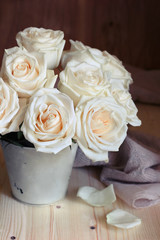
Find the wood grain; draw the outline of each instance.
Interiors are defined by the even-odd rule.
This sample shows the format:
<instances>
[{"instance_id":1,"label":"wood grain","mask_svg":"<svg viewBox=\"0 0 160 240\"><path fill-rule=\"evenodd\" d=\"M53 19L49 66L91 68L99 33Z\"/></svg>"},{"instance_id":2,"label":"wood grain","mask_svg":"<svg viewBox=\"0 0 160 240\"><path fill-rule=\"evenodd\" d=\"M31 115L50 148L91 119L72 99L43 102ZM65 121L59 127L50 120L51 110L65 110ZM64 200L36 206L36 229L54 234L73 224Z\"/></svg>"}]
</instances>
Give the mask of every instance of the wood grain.
<instances>
[{"instance_id":1,"label":"wood grain","mask_svg":"<svg viewBox=\"0 0 160 240\"><path fill-rule=\"evenodd\" d=\"M139 127L135 127L137 128L130 126L129 128L133 131L137 131L143 133L147 135L152 135L158 137L160 137L160 124L159 126L160 120L160 109L159 105L151 105L147 104L137 103L136 105L138 109L138 116L141 120L142 121L142 125Z\"/></svg>"},{"instance_id":2,"label":"wood grain","mask_svg":"<svg viewBox=\"0 0 160 240\"><path fill-rule=\"evenodd\" d=\"M68 0L70 1L61 0L57 1L53 0L0 0L0 31L1 35L0 42L0 58L1 60L5 48L13 47L16 43L15 38L17 32L31 26L49 28L54 29L52 30L60 29L64 31L66 40L72 39L81 41L89 45L109 52L115 55L125 63L126 63L147 69L156 69L160 68L159 56L160 52L159 44L160 40L160 16L159 12L160 6L160 1L156 0L111 0L99 0L101 1L93 0ZM69 44L67 40L66 48L68 48Z\"/></svg>"},{"instance_id":3,"label":"wood grain","mask_svg":"<svg viewBox=\"0 0 160 240\"><path fill-rule=\"evenodd\" d=\"M82 169L74 169L70 181L68 193L65 199L60 201L55 204L48 206L44 206L36 207L38 206L25 205L13 199L10 193L10 189L6 175L3 176L3 186L2 183L2 174L0 178L1 180L0 188L1 192L0 197L0 240L10 240L12 236L19 240L37 240L42 239L53 240L80 240L84 239L99 240L107 240L111 239L118 240L152 240L150 239L159 240L160 232L159 226L160 222L160 209L158 205L154 207L138 210L129 207L118 198L116 202L113 206L113 209L117 208L124 209L142 219L142 224L130 230L122 230L106 224L106 215L112 208L103 207L92 207L83 202L82 200L76 197L76 193L79 187L85 185L94 186L100 189L104 186L99 182L98 178L99 172L91 168L84 168ZM1 172L6 170L1 168Z\"/></svg>"}]
</instances>

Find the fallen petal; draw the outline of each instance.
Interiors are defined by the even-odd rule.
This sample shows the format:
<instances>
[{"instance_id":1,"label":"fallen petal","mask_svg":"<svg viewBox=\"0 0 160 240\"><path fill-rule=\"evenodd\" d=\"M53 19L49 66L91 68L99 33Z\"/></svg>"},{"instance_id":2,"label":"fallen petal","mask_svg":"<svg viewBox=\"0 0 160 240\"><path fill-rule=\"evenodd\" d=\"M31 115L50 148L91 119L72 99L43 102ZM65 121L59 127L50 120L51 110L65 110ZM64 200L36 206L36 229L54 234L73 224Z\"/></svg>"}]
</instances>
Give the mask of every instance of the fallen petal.
<instances>
[{"instance_id":1,"label":"fallen petal","mask_svg":"<svg viewBox=\"0 0 160 240\"><path fill-rule=\"evenodd\" d=\"M121 209L117 209L113 211L106 215L108 225L109 224L115 226L119 228L127 229L132 228L140 224L141 224L141 219L140 219L133 215L129 213L128 212Z\"/></svg>"},{"instance_id":2,"label":"fallen petal","mask_svg":"<svg viewBox=\"0 0 160 240\"><path fill-rule=\"evenodd\" d=\"M79 197L89 204L93 206L100 206L98 207L105 206L110 206L115 200L116 202L116 197L114 191L113 185L111 184L106 188L102 190L97 190L96 188L88 186L80 187L77 193L78 198Z\"/></svg>"}]
</instances>

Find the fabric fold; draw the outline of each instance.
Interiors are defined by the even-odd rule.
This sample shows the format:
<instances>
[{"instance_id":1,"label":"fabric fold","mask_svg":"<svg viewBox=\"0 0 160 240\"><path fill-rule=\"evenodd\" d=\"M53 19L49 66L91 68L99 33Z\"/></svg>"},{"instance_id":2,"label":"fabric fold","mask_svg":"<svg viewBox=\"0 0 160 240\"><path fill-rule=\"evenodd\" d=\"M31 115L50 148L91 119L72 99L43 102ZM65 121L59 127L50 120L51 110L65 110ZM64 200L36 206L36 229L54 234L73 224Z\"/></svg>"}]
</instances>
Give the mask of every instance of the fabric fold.
<instances>
[{"instance_id":1,"label":"fabric fold","mask_svg":"<svg viewBox=\"0 0 160 240\"><path fill-rule=\"evenodd\" d=\"M126 183L124 184L120 182L114 182L113 184L117 196L125 202L130 206L134 208L141 208L150 207L152 206L160 203L160 183L148 184L128 184ZM110 183L109 181L108 184Z\"/></svg>"},{"instance_id":2,"label":"fabric fold","mask_svg":"<svg viewBox=\"0 0 160 240\"><path fill-rule=\"evenodd\" d=\"M124 201L129 205L136 208L148 207L160 203L160 139L156 137L150 136L145 136L144 134L135 132L129 131L127 136L124 142L121 146L119 152L109 152L109 163L102 162L98 162L94 163L85 156L80 149L78 149L75 162L74 167L93 166L100 166L102 169L100 179L105 185L113 184L116 194L120 198Z\"/></svg>"}]
</instances>

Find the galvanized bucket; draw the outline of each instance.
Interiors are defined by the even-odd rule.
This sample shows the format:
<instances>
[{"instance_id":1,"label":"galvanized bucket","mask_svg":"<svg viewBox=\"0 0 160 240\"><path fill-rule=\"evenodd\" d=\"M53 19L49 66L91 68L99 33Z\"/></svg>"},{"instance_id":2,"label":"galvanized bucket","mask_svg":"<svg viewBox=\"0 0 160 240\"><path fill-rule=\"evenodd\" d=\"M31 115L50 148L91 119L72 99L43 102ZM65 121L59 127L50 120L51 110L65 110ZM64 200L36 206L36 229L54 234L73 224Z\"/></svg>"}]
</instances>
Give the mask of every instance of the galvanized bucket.
<instances>
[{"instance_id":1,"label":"galvanized bucket","mask_svg":"<svg viewBox=\"0 0 160 240\"><path fill-rule=\"evenodd\" d=\"M65 197L67 190L70 176L77 149L77 144L73 143L72 146L66 148L57 154L53 154L38 152L33 148L20 147L6 142L2 140L2 146L7 169L12 192L14 197L19 200L26 203L33 204L52 204L59 200L63 199Z\"/></svg>"}]
</instances>

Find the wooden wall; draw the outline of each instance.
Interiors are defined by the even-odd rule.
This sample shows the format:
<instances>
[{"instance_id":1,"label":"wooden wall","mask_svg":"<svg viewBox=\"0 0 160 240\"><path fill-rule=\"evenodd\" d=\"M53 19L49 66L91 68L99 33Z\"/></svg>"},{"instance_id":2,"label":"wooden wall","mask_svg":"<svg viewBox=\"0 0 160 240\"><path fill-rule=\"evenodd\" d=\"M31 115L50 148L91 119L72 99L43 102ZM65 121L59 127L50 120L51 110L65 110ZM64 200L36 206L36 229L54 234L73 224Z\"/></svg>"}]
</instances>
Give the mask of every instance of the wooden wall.
<instances>
[{"instance_id":1,"label":"wooden wall","mask_svg":"<svg viewBox=\"0 0 160 240\"><path fill-rule=\"evenodd\" d=\"M15 36L17 32L31 26L50 28L55 30L60 29L64 31L66 40L67 39L71 38L75 40L79 40L84 43L102 50L106 50L120 58L125 63L146 69L160 69L160 0L67 0L0 0L0 60L2 57L4 49L16 45ZM65 47L69 47L68 43Z\"/></svg>"}]
</instances>

